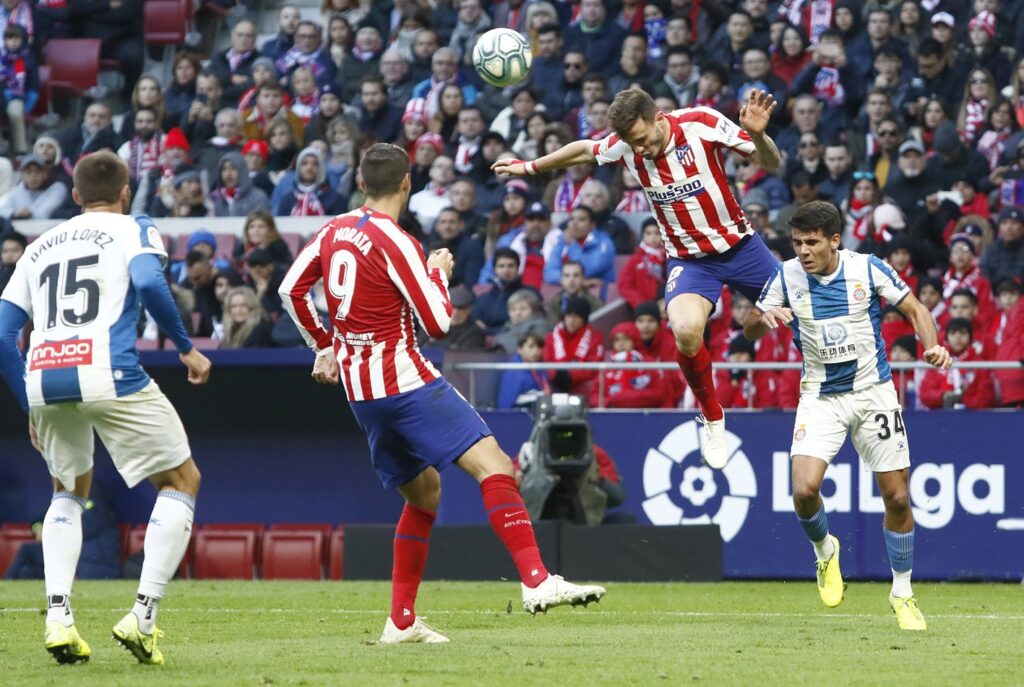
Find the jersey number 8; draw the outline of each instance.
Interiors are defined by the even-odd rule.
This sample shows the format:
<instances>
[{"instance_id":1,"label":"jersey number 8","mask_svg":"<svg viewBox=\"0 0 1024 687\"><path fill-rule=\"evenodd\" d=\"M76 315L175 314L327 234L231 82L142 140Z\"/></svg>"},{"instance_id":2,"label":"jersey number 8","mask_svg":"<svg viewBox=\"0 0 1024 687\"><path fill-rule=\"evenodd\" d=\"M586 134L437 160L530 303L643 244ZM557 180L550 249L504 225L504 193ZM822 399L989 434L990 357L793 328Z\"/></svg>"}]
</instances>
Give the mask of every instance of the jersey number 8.
<instances>
[{"instance_id":1,"label":"jersey number 8","mask_svg":"<svg viewBox=\"0 0 1024 687\"><path fill-rule=\"evenodd\" d=\"M355 286L357 264L354 254L344 250L339 250L333 254L330 265L327 286L330 292L339 302L335 317L340 320L345 320L352 304L352 298Z\"/></svg>"}]
</instances>

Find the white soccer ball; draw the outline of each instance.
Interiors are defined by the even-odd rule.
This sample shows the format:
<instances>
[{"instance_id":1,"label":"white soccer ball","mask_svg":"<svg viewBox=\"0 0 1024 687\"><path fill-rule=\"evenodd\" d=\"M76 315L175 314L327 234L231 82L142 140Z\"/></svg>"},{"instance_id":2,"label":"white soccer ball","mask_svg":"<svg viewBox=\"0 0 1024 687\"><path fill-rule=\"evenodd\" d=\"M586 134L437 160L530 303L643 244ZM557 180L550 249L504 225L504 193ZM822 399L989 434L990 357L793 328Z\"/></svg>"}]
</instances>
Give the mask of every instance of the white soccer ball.
<instances>
[{"instance_id":1,"label":"white soccer ball","mask_svg":"<svg viewBox=\"0 0 1024 687\"><path fill-rule=\"evenodd\" d=\"M473 50L473 64L480 77L489 84L499 87L511 86L521 81L527 76L532 60L531 48L526 38L516 31L505 28L497 28L484 33L477 41Z\"/></svg>"}]
</instances>

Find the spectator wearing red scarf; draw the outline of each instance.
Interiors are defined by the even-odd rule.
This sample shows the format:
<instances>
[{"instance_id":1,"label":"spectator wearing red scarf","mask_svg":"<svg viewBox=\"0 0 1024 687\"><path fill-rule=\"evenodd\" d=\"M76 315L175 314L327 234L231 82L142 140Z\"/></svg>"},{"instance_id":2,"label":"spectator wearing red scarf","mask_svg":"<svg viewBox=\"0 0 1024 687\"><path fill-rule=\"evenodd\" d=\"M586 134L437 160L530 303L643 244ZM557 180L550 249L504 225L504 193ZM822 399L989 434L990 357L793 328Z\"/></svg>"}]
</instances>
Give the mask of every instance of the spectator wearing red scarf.
<instances>
[{"instance_id":1,"label":"spectator wearing red scarf","mask_svg":"<svg viewBox=\"0 0 1024 687\"><path fill-rule=\"evenodd\" d=\"M967 370L955 366L948 370L929 369L925 373L921 383L920 396L922 402L929 408L981 409L993 407L995 400L995 388L989 371L973 369ZM945 340L955 362L968 362L982 360L981 356L972 345L972 328L970 322L963 318L955 318L947 325Z\"/></svg>"},{"instance_id":2,"label":"spectator wearing red scarf","mask_svg":"<svg viewBox=\"0 0 1024 687\"><path fill-rule=\"evenodd\" d=\"M640 303L656 299L659 286L664 288L666 275L665 271L666 253L657 222L652 218L644 222L641 233L641 242L634 253L627 261L620 271L617 278L619 293L632 308L636 308Z\"/></svg>"},{"instance_id":3,"label":"spectator wearing red scarf","mask_svg":"<svg viewBox=\"0 0 1024 687\"><path fill-rule=\"evenodd\" d=\"M603 372L603 398L598 384L591 389L590 403L592 407L621 408L651 408L660 406L665 391L661 371L657 370L616 369ZM615 326L611 333L612 344L614 351L609 360L615 362L625 362L634 363L650 361L639 349L642 345L640 334L635 324L631 322L622 322Z\"/></svg>"},{"instance_id":4,"label":"spectator wearing red scarf","mask_svg":"<svg viewBox=\"0 0 1024 687\"><path fill-rule=\"evenodd\" d=\"M543 358L545 362L601 362L604 357L603 336L588 324L591 308L589 301L581 296L570 296L563 309L562 320L545 339ZM552 374L552 386L555 390L568 392L586 397L590 394L592 383L597 375L596 370L560 370Z\"/></svg>"}]
</instances>

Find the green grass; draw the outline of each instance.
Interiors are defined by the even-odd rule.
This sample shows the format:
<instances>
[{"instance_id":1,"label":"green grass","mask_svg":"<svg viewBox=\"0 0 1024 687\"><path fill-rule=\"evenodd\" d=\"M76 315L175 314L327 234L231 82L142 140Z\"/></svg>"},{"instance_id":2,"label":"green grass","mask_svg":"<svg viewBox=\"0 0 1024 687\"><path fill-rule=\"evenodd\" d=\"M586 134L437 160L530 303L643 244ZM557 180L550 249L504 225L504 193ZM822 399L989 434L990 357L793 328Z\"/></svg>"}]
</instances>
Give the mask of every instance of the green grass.
<instances>
[{"instance_id":1,"label":"green grass","mask_svg":"<svg viewBox=\"0 0 1024 687\"><path fill-rule=\"evenodd\" d=\"M521 610L517 583L424 583L417 610L453 640L449 645L378 646L375 642L384 623L389 596L388 584L372 582L316 583L175 581L160 614L166 665L161 668L142 666L109 639L110 629L134 598L133 582L78 582L73 600L77 626L94 651L90 663L59 667L43 649L42 582L0 582L0 685L147 685L146 678L159 676L154 685L536 685L803 685L1018 685L1024 683L1024 591L1020 585L914 584L930 628L925 633L901 633L886 603L888 585L853 582L841 607L830 611L819 604L813 582L686 584L610 584L607 599L586 609L559 608L533 618Z\"/></svg>"}]
</instances>

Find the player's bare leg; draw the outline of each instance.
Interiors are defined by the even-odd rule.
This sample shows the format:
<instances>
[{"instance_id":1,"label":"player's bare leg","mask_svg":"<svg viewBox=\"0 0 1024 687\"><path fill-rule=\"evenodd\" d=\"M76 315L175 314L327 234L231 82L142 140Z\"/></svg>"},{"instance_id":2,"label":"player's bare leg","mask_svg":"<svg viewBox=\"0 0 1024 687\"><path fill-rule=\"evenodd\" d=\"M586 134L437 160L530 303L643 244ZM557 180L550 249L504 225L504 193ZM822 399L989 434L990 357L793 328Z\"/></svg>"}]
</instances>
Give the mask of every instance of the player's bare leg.
<instances>
[{"instance_id":1,"label":"player's bare leg","mask_svg":"<svg viewBox=\"0 0 1024 687\"><path fill-rule=\"evenodd\" d=\"M911 585L914 541L914 522L909 496L909 468L899 470L874 473L885 508L883 531L893 576L893 584L889 602L897 617L899 628L907 630L926 630L926 623L914 597Z\"/></svg>"},{"instance_id":2,"label":"player's bare leg","mask_svg":"<svg viewBox=\"0 0 1024 687\"><path fill-rule=\"evenodd\" d=\"M90 646L78 635L70 603L71 592L82 545L82 515L90 492L93 473L91 468L84 474L77 476L72 487L68 489L59 479L53 478L53 494L50 506L43 520L42 539L45 585L47 597L46 629L44 642L47 650L59 663L73 663L87 661L91 654Z\"/></svg>"},{"instance_id":3,"label":"player's bare leg","mask_svg":"<svg viewBox=\"0 0 1024 687\"><path fill-rule=\"evenodd\" d=\"M427 625L415 614L415 601L427 558L429 546L429 537L439 503L441 485L439 472L434 468L429 466L409 482L397 488L406 502L395 533L393 549L392 596L391 611L379 641L384 644L403 643L444 643L450 640Z\"/></svg>"},{"instance_id":4,"label":"player's bare leg","mask_svg":"<svg viewBox=\"0 0 1024 687\"><path fill-rule=\"evenodd\" d=\"M163 634L156 626L158 606L168 584L177 569L186 551L192 531L196 498L202 477L191 456L176 468L151 475L149 479L159 492L148 524L144 542L144 559L136 601L131 610L113 627L113 637L143 664L163 664L163 655L156 646L156 639Z\"/></svg>"},{"instance_id":5,"label":"player's bare leg","mask_svg":"<svg viewBox=\"0 0 1024 687\"><path fill-rule=\"evenodd\" d=\"M713 307L712 303L702 296L690 293L682 293L671 299L667 306L668 315L679 353L677 361L688 384L697 399L703 414L699 420L704 424L705 430L701 445L702 457L709 466L716 469L724 468L728 460L725 432L724 412L715 393L711 356L704 342L704 331Z\"/></svg>"},{"instance_id":6,"label":"player's bare leg","mask_svg":"<svg viewBox=\"0 0 1024 687\"><path fill-rule=\"evenodd\" d=\"M801 525L814 548L816 559L816 573L819 596L827 607L837 607L843 599L845 588L841 577L839 540L828 532L828 523L820 493L821 485L828 465L824 460L804 455L792 456L792 484L794 508Z\"/></svg>"},{"instance_id":7,"label":"player's bare leg","mask_svg":"<svg viewBox=\"0 0 1024 687\"><path fill-rule=\"evenodd\" d=\"M578 605L600 600L606 590L597 585L581 586L565 581L561 576L549 574L542 561L528 513L515 481L513 464L501 449L493 437L489 436L476 443L455 462L479 483L483 500L492 528L505 545L512 557L521 577L524 609L532 613L565 604Z\"/></svg>"}]
</instances>

